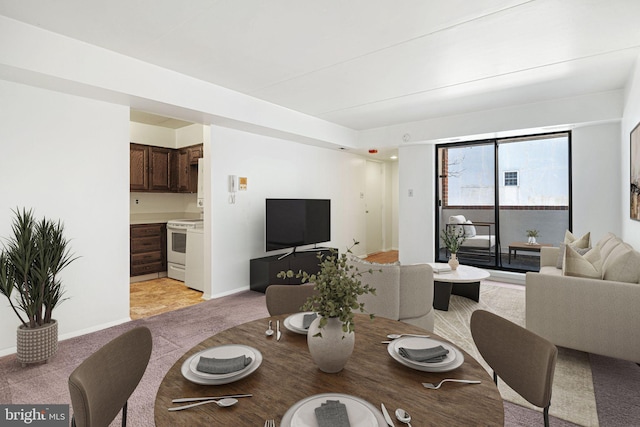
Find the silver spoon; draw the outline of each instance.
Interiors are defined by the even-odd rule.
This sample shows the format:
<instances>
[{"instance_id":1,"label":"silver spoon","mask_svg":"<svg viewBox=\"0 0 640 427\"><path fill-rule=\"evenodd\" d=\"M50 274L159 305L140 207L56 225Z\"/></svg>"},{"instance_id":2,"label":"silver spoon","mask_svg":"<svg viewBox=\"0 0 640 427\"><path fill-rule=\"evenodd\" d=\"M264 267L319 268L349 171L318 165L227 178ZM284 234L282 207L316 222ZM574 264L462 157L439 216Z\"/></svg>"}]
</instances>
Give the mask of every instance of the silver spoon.
<instances>
[{"instance_id":1,"label":"silver spoon","mask_svg":"<svg viewBox=\"0 0 640 427\"><path fill-rule=\"evenodd\" d=\"M271 336L275 333L274 332L272 328L272 321L270 320L269 319L268 328L265 333L267 336Z\"/></svg>"},{"instance_id":2,"label":"silver spoon","mask_svg":"<svg viewBox=\"0 0 640 427\"><path fill-rule=\"evenodd\" d=\"M404 336L408 336L417 337L428 338L431 336L427 335L409 334L389 334L388 333L387 338L393 340L400 338Z\"/></svg>"},{"instance_id":3,"label":"silver spoon","mask_svg":"<svg viewBox=\"0 0 640 427\"><path fill-rule=\"evenodd\" d=\"M168 408L169 411L177 411L186 409L194 407L201 405L212 403L216 403L219 407L229 407L234 405L239 401L234 398L224 398L219 400L209 400L205 401L177 407Z\"/></svg>"},{"instance_id":4,"label":"silver spoon","mask_svg":"<svg viewBox=\"0 0 640 427\"><path fill-rule=\"evenodd\" d=\"M397 419L401 422L408 425L408 427L411 427L410 420L411 422L411 417L405 410L398 408L395 413Z\"/></svg>"}]
</instances>

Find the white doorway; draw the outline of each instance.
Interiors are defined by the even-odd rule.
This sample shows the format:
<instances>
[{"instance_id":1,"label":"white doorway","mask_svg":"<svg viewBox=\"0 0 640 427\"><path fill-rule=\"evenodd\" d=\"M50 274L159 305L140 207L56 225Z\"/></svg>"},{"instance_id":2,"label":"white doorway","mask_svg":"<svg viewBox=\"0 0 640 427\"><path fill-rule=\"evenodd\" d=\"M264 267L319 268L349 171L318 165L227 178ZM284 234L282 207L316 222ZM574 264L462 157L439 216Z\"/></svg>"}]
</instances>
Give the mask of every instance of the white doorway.
<instances>
[{"instance_id":1,"label":"white doorway","mask_svg":"<svg viewBox=\"0 0 640 427\"><path fill-rule=\"evenodd\" d=\"M373 161L366 161L365 205L366 221L366 243L365 247L367 254L379 252L383 250L383 212L384 176L384 169L382 163Z\"/></svg>"}]
</instances>

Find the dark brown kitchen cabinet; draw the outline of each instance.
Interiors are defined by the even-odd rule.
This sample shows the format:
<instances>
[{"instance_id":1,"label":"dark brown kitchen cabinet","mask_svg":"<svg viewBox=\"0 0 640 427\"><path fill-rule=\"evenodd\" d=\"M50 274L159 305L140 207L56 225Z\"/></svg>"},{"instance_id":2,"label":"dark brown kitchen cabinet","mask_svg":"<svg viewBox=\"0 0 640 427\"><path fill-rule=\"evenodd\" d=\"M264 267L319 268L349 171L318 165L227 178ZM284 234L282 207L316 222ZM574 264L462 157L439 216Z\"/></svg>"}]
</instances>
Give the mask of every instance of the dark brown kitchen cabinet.
<instances>
[{"instance_id":1,"label":"dark brown kitchen cabinet","mask_svg":"<svg viewBox=\"0 0 640 427\"><path fill-rule=\"evenodd\" d=\"M150 146L149 161L150 166L149 175L149 189L152 191L158 191L171 192L171 166L173 150L164 148Z\"/></svg>"},{"instance_id":2,"label":"dark brown kitchen cabinet","mask_svg":"<svg viewBox=\"0 0 640 427\"><path fill-rule=\"evenodd\" d=\"M178 183L176 187L178 192L189 193L197 193L198 167L198 159L203 157L203 144L186 147L178 150L177 157L178 170L177 175Z\"/></svg>"},{"instance_id":3,"label":"dark brown kitchen cabinet","mask_svg":"<svg viewBox=\"0 0 640 427\"><path fill-rule=\"evenodd\" d=\"M197 193L198 159L203 157L203 145L200 144L179 149L174 149L131 143L130 148L130 191Z\"/></svg>"},{"instance_id":4,"label":"dark brown kitchen cabinet","mask_svg":"<svg viewBox=\"0 0 640 427\"><path fill-rule=\"evenodd\" d=\"M193 165L197 165L198 161L199 158L203 158L203 144L187 147L189 158L190 164Z\"/></svg>"},{"instance_id":5,"label":"dark brown kitchen cabinet","mask_svg":"<svg viewBox=\"0 0 640 427\"><path fill-rule=\"evenodd\" d=\"M167 240L166 223L156 223L152 224L146 224L130 225L130 276L136 276L153 273L162 272L167 270L167 259L166 255L167 247L166 238Z\"/></svg>"},{"instance_id":6,"label":"dark brown kitchen cabinet","mask_svg":"<svg viewBox=\"0 0 640 427\"><path fill-rule=\"evenodd\" d=\"M149 191L149 154L150 146L135 144L130 144L130 191Z\"/></svg>"},{"instance_id":7,"label":"dark brown kitchen cabinet","mask_svg":"<svg viewBox=\"0 0 640 427\"><path fill-rule=\"evenodd\" d=\"M190 182L190 164L189 153L186 148L178 150L177 155L177 192L190 192L189 184Z\"/></svg>"}]
</instances>

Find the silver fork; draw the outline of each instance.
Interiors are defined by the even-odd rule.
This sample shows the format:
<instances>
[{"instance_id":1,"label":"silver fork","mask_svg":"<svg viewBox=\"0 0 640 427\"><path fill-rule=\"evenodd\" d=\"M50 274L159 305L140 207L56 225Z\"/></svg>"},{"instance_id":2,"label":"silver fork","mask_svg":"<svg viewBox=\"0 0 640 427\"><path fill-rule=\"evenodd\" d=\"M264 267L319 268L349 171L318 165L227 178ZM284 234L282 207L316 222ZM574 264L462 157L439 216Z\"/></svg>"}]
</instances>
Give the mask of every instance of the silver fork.
<instances>
[{"instance_id":1,"label":"silver fork","mask_svg":"<svg viewBox=\"0 0 640 427\"><path fill-rule=\"evenodd\" d=\"M265 427L276 427L275 420L266 420L264 426Z\"/></svg>"},{"instance_id":2,"label":"silver fork","mask_svg":"<svg viewBox=\"0 0 640 427\"><path fill-rule=\"evenodd\" d=\"M471 380L449 379L444 379L439 382L440 383L435 384L431 383L422 383L422 385L426 388L432 389L436 390L439 389L444 382L454 382L470 384L477 384L481 383L481 381Z\"/></svg>"}]
</instances>

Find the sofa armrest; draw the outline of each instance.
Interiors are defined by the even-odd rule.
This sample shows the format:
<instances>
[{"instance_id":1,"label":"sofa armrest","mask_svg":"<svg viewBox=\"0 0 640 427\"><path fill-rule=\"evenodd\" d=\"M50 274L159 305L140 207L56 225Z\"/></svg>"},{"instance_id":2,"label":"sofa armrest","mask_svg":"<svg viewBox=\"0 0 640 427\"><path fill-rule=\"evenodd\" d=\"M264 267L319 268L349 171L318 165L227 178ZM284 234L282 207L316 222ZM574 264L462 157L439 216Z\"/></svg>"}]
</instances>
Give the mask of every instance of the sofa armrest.
<instances>
[{"instance_id":1,"label":"sofa armrest","mask_svg":"<svg viewBox=\"0 0 640 427\"><path fill-rule=\"evenodd\" d=\"M640 363L640 316L640 285L636 284L576 277L558 276L529 272L526 275L526 328L560 346Z\"/></svg>"},{"instance_id":2,"label":"sofa armrest","mask_svg":"<svg viewBox=\"0 0 640 427\"><path fill-rule=\"evenodd\" d=\"M542 246L540 253L540 267L551 266L556 267L560 249L559 247L546 247Z\"/></svg>"}]
</instances>

